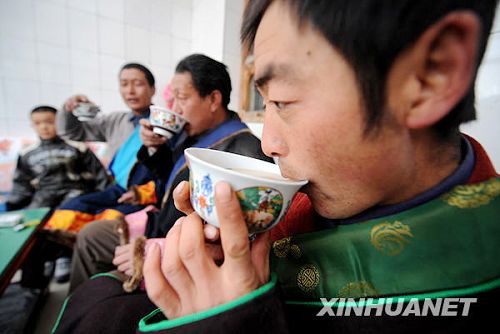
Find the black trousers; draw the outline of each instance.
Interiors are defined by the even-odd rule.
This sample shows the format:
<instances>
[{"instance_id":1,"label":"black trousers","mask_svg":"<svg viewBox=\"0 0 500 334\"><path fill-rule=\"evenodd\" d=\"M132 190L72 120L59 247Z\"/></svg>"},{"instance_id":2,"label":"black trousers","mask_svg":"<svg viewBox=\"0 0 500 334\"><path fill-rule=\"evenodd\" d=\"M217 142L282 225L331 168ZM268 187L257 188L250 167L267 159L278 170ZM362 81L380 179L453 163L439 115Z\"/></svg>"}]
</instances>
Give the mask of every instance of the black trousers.
<instances>
[{"instance_id":1,"label":"black trousers","mask_svg":"<svg viewBox=\"0 0 500 334\"><path fill-rule=\"evenodd\" d=\"M21 284L23 287L32 288L45 289L49 283L52 275L45 275L45 262L54 260L62 256L66 256L71 257L72 249L69 245L71 244L70 242L66 245L56 241L49 231L38 231L35 243L28 255L22 266L22 273Z\"/></svg>"}]
</instances>

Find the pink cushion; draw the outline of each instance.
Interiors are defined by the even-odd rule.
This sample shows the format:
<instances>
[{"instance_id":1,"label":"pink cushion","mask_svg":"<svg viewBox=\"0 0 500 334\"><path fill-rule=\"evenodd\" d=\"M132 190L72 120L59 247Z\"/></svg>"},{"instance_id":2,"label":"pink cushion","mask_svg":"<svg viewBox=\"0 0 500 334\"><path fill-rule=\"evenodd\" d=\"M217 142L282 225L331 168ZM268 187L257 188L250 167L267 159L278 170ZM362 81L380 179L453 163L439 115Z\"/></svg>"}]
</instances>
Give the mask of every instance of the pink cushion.
<instances>
[{"instance_id":1,"label":"pink cushion","mask_svg":"<svg viewBox=\"0 0 500 334\"><path fill-rule=\"evenodd\" d=\"M150 211L155 212L159 210L154 206L150 205L145 208L139 211L129 214L125 216L125 220L128 224L129 228L129 235L131 239L143 235L145 231L148 217L146 213Z\"/></svg>"}]
</instances>

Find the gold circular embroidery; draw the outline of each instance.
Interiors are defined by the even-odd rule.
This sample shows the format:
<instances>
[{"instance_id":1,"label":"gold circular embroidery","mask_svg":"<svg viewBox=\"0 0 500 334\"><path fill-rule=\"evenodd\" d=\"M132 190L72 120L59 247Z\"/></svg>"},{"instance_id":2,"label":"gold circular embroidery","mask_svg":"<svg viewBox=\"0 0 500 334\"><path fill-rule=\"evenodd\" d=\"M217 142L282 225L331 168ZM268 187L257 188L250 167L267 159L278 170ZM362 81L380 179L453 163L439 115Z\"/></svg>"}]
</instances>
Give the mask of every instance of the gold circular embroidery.
<instances>
[{"instance_id":1,"label":"gold circular embroidery","mask_svg":"<svg viewBox=\"0 0 500 334\"><path fill-rule=\"evenodd\" d=\"M317 268L313 265L307 265L302 267L299 272L297 276L297 284L301 290L307 292L313 290L319 283L320 278L320 274Z\"/></svg>"},{"instance_id":2,"label":"gold circular embroidery","mask_svg":"<svg viewBox=\"0 0 500 334\"><path fill-rule=\"evenodd\" d=\"M273 243L273 250L276 257L282 258L286 257L290 248L290 243L291 237L289 237L282 239L278 240Z\"/></svg>"},{"instance_id":3,"label":"gold circular embroidery","mask_svg":"<svg viewBox=\"0 0 500 334\"><path fill-rule=\"evenodd\" d=\"M297 259L300 258L301 254L301 251L299 246L297 245L291 245L290 248L290 253L292 256L293 257Z\"/></svg>"},{"instance_id":4,"label":"gold circular embroidery","mask_svg":"<svg viewBox=\"0 0 500 334\"><path fill-rule=\"evenodd\" d=\"M372 245L380 252L385 255L392 256L400 254L404 249L406 244L411 241L407 239L413 237L409 226L406 225L399 221L396 221L392 223L384 222L373 227L370 232Z\"/></svg>"},{"instance_id":5,"label":"gold circular embroidery","mask_svg":"<svg viewBox=\"0 0 500 334\"><path fill-rule=\"evenodd\" d=\"M441 197L448 204L462 209L473 208L488 204L491 200L500 195L500 179L495 178L478 184L456 186L452 191Z\"/></svg>"},{"instance_id":6,"label":"gold circular embroidery","mask_svg":"<svg viewBox=\"0 0 500 334\"><path fill-rule=\"evenodd\" d=\"M358 282L350 282L340 289L338 296L340 298L357 298L362 297L377 296L378 293L371 283L364 281Z\"/></svg>"}]
</instances>

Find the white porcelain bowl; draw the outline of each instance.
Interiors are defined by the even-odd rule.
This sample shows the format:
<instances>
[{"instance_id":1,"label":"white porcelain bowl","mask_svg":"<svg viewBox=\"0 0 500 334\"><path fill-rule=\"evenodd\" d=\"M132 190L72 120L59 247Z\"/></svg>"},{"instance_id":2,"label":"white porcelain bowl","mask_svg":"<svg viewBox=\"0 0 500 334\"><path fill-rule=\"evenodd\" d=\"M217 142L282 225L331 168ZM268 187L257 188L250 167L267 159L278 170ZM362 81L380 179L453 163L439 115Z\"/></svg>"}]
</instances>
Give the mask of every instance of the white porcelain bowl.
<instances>
[{"instance_id":1,"label":"white porcelain bowl","mask_svg":"<svg viewBox=\"0 0 500 334\"><path fill-rule=\"evenodd\" d=\"M78 104L78 105L73 111L73 115L77 117L79 121L87 121L91 120L96 117L99 112L100 112L100 108L92 103L88 102L82 102Z\"/></svg>"},{"instance_id":2,"label":"white porcelain bowl","mask_svg":"<svg viewBox=\"0 0 500 334\"><path fill-rule=\"evenodd\" d=\"M214 196L215 184L220 181L225 181L229 183L238 197L250 234L262 232L271 228L279 222L285 214L295 193L309 181L292 180L282 177L278 166L274 164L257 159L226 152L201 148L189 148L184 151L190 170L190 181L191 203L196 212L207 222L218 227L219 223Z\"/></svg>"},{"instance_id":3,"label":"white porcelain bowl","mask_svg":"<svg viewBox=\"0 0 500 334\"><path fill-rule=\"evenodd\" d=\"M186 120L180 115L168 109L152 105L150 108L150 115L149 119L151 124L153 127L153 132L166 137L170 139L174 135L180 132L183 128L186 122Z\"/></svg>"}]
</instances>

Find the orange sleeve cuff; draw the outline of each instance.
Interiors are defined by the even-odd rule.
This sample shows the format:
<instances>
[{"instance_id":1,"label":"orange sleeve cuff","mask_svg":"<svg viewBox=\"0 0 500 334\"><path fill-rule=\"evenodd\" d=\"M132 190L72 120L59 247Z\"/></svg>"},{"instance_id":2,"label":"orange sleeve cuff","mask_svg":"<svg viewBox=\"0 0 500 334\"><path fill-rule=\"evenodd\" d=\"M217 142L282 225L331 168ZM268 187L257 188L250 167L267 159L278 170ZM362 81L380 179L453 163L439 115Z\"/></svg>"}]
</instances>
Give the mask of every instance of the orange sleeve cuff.
<instances>
[{"instance_id":1,"label":"orange sleeve cuff","mask_svg":"<svg viewBox=\"0 0 500 334\"><path fill-rule=\"evenodd\" d=\"M134 186L134 189L137 200L140 205L156 204L157 202L156 189L155 182L153 181L149 181L148 183L140 185Z\"/></svg>"}]
</instances>

